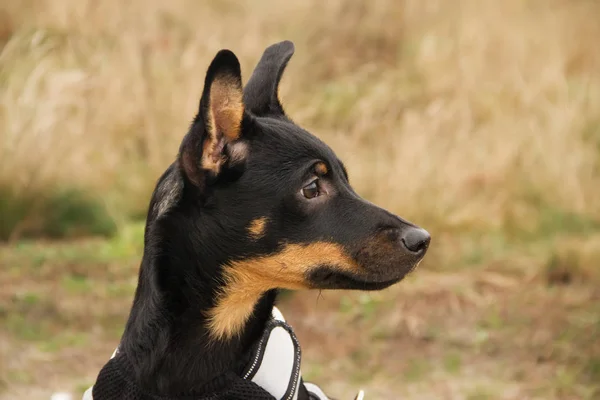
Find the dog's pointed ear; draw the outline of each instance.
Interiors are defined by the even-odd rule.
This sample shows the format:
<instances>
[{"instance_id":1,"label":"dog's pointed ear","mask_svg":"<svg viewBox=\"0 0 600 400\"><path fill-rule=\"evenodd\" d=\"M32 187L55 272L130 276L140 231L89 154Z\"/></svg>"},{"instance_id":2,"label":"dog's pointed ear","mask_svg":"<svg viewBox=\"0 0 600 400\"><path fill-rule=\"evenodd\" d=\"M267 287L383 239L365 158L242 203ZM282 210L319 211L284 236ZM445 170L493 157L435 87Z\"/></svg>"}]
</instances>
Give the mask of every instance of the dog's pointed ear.
<instances>
[{"instance_id":1,"label":"dog's pointed ear","mask_svg":"<svg viewBox=\"0 0 600 400\"><path fill-rule=\"evenodd\" d=\"M278 90L280 81L288 62L294 53L294 44L290 41L283 41L272 45L266 49L244 89L244 103L249 111L257 116L274 115L284 116L285 114L279 99Z\"/></svg>"},{"instance_id":2,"label":"dog's pointed ear","mask_svg":"<svg viewBox=\"0 0 600 400\"><path fill-rule=\"evenodd\" d=\"M243 101L243 94L240 64L234 53L228 50L221 50L215 57L209 67L206 76L198 113L188 133L185 137L181 145L178 159L180 167L189 180L198 187L203 188L207 179L216 177L225 163L240 163L245 157L246 144L242 140L243 123L245 112Z\"/></svg>"}]
</instances>

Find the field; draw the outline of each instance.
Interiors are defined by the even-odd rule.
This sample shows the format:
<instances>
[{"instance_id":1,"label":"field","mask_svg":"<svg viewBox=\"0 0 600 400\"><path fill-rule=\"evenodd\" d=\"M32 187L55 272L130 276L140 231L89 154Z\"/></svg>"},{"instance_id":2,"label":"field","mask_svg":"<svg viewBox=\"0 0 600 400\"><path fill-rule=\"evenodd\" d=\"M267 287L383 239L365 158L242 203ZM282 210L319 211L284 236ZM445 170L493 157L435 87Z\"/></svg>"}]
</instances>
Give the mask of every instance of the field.
<instances>
[{"instance_id":1,"label":"field","mask_svg":"<svg viewBox=\"0 0 600 400\"><path fill-rule=\"evenodd\" d=\"M293 40L297 50L282 80L281 99L292 118L331 145L348 167L352 184L362 196L426 228L433 236L430 252L420 267L399 285L380 292L300 292L286 295L279 304L303 343L303 374L339 399L351 399L359 388L366 389L367 399L600 399L600 46L600 3L590 0L456 0L290 1L176 0L170 1L6 0L0 3L0 361L0 399L48 399L54 391L68 391L80 397L117 345L132 300L142 250L144 216L156 179L172 161L197 107L207 65L220 48L229 48L239 56L246 80L266 45L285 39Z\"/></svg>"}]
</instances>

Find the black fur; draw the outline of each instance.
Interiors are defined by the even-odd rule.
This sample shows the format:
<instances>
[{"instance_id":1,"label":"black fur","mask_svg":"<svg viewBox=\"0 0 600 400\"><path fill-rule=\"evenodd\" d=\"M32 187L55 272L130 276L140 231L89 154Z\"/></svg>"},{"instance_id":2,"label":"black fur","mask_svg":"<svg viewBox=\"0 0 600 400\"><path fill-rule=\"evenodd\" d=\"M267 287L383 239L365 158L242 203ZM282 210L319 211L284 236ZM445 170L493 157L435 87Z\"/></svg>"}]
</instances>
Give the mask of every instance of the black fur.
<instances>
[{"instance_id":1,"label":"black fur","mask_svg":"<svg viewBox=\"0 0 600 400\"><path fill-rule=\"evenodd\" d=\"M281 78L288 63L294 52L294 46L292 42L288 41L284 41L267 48L247 84L244 91L244 103L249 111L256 115L276 117L282 117L285 115L283 107L280 103L278 96L278 89Z\"/></svg>"},{"instance_id":2,"label":"black fur","mask_svg":"<svg viewBox=\"0 0 600 400\"><path fill-rule=\"evenodd\" d=\"M200 161L207 134L209 87L214 80L224 77L241 86L240 64L231 51L220 51L208 70L199 111L182 143L178 158L159 179L150 203L145 234L145 245L135 297L122 339L120 349L132 362L138 384L148 393L167 394L187 393L198 390L211 379L227 372L241 373L248 360L250 346L260 336L276 299L277 288L263 294L241 333L232 339L215 340L210 337L205 313L215 307L217 292L225 286L224 269L228 262L275 254L288 243L307 244L323 241L339 244L363 271L355 273L340 270L336 265L313 265L305 274L306 285L315 288L348 289L381 289L401 280L424 255L429 243L428 235L419 230L423 243L410 242L415 251L407 250L406 233L419 228L360 198L350 186L345 167L330 148L316 137L296 125L286 117L277 95L278 85L286 65L295 49L288 41L268 47L243 92L244 111L240 139L222 144L223 165L217 174L202 169ZM315 165L318 161L327 164L327 173L318 179L324 194L314 199L306 199L300 191L316 177ZM248 236L247 226L258 217L267 217L264 236L254 240ZM232 161L230 152L237 143L243 143L247 151L243 158Z\"/></svg>"}]
</instances>

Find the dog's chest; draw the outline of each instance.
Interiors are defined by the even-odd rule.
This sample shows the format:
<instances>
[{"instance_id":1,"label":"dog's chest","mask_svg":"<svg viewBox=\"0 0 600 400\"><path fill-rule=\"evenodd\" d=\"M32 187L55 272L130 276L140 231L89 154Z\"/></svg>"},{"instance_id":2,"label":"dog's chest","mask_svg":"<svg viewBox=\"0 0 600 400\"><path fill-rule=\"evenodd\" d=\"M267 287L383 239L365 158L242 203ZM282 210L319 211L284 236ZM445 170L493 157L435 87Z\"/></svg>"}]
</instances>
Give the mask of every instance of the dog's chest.
<instances>
[{"instance_id":1,"label":"dog's chest","mask_svg":"<svg viewBox=\"0 0 600 400\"><path fill-rule=\"evenodd\" d=\"M258 399L297 400L303 385L300 368L301 360L301 351L299 343L292 329L287 323L278 309L273 308L273 318L268 323L260 339L252 351L251 360L240 377L232 373L217 379L214 385L216 390L207 390L205 394L192 395L195 400L244 399ZM124 354L120 354L118 348L100 373L94 386L88 389L84 395L82 400L144 400L148 399L157 400L171 400L170 398L147 395L127 378L130 367ZM189 395L172 399L172 400L189 399Z\"/></svg>"}]
</instances>

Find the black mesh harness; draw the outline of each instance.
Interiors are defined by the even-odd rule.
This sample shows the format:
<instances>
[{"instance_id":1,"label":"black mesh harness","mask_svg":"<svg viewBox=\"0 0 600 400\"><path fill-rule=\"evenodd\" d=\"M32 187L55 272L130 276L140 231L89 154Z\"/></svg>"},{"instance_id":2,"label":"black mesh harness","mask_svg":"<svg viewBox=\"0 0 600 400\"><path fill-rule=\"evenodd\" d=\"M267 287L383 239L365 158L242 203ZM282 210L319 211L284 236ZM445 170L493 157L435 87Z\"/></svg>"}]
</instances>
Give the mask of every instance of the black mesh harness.
<instances>
[{"instance_id":1,"label":"black mesh harness","mask_svg":"<svg viewBox=\"0 0 600 400\"><path fill-rule=\"evenodd\" d=\"M274 307L272 319L268 321L262 336L253 349L251 360L241 376L231 372L225 373L203 386L202 392L194 393L183 393L167 397L144 392L135 381L132 365L125 354L116 350L106 365L102 368L94 385L86 391L82 400L236 400L240 399L255 400L297 400L299 396L316 400L328 400L324 393L314 384L304 384L300 371L301 351L299 343L292 329L285 321L278 309Z\"/></svg>"}]
</instances>

